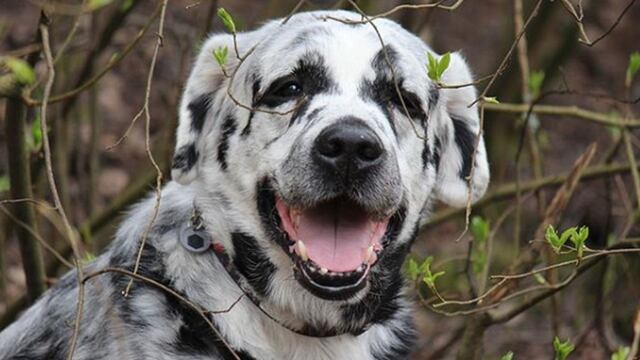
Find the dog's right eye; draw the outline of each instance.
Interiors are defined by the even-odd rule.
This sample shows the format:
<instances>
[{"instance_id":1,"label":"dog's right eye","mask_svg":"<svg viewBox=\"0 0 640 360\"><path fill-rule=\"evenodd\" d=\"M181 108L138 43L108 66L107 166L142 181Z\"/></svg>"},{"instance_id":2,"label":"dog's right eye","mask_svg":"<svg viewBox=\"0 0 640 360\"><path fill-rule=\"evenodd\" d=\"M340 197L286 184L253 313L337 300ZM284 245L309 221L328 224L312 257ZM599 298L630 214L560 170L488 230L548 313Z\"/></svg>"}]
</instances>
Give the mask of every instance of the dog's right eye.
<instances>
[{"instance_id":1,"label":"dog's right eye","mask_svg":"<svg viewBox=\"0 0 640 360\"><path fill-rule=\"evenodd\" d=\"M303 93L303 88L301 83L293 77L287 77L275 81L268 89L262 97L259 102L268 106L274 107L286 102L300 97Z\"/></svg>"},{"instance_id":2,"label":"dog's right eye","mask_svg":"<svg viewBox=\"0 0 640 360\"><path fill-rule=\"evenodd\" d=\"M285 84L274 93L275 96L284 97L282 98L289 97L296 97L302 93L302 86L298 83L294 81L291 81Z\"/></svg>"}]
</instances>

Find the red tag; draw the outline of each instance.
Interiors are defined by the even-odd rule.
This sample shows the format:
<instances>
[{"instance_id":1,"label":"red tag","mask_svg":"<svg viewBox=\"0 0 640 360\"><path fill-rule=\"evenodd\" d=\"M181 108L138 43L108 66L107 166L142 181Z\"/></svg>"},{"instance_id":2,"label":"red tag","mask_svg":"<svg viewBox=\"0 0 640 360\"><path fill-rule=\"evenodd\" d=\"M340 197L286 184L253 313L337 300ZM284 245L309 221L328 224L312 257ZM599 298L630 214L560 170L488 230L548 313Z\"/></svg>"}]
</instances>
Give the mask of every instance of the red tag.
<instances>
[{"instance_id":1,"label":"red tag","mask_svg":"<svg viewBox=\"0 0 640 360\"><path fill-rule=\"evenodd\" d=\"M213 248L214 252L222 254L223 253L225 253L225 249L223 245L221 243L215 242L213 244Z\"/></svg>"}]
</instances>

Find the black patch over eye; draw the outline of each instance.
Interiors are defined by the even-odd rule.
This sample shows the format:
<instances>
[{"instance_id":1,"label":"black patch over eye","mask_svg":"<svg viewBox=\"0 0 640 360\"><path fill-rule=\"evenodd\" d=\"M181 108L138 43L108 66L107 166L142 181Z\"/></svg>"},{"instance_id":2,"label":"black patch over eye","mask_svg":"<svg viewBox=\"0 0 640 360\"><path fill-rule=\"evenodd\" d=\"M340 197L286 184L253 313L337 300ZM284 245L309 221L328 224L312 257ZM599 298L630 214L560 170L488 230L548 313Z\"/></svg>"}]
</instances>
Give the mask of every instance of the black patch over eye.
<instances>
[{"instance_id":1,"label":"black patch over eye","mask_svg":"<svg viewBox=\"0 0 640 360\"><path fill-rule=\"evenodd\" d=\"M364 80L360 88L361 96L370 98L377 103L391 122L391 113L388 113L392 107L398 111L404 116L408 114L410 118L417 120L423 123L426 121L426 114L423 110L422 106L422 102L417 95L403 88L403 79L398 79L398 85L400 92L397 91L397 87L392 80L385 77L379 76L374 81ZM407 111L402 105L403 101ZM400 94L403 96L401 101Z\"/></svg>"},{"instance_id":2,"label":"black patch over eye","mask_svg":"<svg viewBox=\"0 0 640 360\"><path fill-rule=\"evenodd\" d=\"M400 112L405 116L407 111L412 119L424 120L426 116L421 106L421 102L418 97L414 94L407 91L401 90L399 95L394 86L394 88L389 100L398 108ZM406 107L406 111L402 104L403 100ZM402 100L400 99L400 95L402 96Z\"/></svg>"},{"instance_id":3,"label":"black patch over eye","mask_svg":"<svg viewBox=\"0 0 640 360\"><path fill-rule=\"evenodd\" d=\"M291 100L294 100L303 95L303 85L298 81L296 76L292 75L289 75L278 79L273 82L258 102L259 103L271 107L275 107Z\"/></svg>"}]
</instances>

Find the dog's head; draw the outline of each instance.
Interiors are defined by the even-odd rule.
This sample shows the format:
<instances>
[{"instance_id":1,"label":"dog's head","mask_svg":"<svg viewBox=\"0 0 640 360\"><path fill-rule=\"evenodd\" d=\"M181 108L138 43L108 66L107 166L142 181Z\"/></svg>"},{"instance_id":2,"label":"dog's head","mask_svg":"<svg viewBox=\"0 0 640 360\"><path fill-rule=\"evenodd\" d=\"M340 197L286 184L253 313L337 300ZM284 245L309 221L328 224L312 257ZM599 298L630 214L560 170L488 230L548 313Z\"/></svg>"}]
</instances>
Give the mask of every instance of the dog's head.
<instances>
[{"instance_id":1,"label":"dog's head","mask_svg":"<svg viewBox=\"0 0 640 360\"><path fill-rule=\"evenodd\" d=\"M479 134L478 109L468 106L476 98L474 88L440 89L426 76L428 46L390 20L378 19L373 23L352 24L363 18L347 11L299 13L286 21L271 21L255 31L237 34L236 43L231 35L213 35L203 46L187 84L180 110L180 120L172 176L182 184L194 182L202 191L201 203L210 195L222 200L234 233L226 242L235 263L259 294L275 307L314 322L332 326L338 311L363 301L374 310L382 301L396 298L401 286L400 268L420 221L433 197L458 207L481 196L487 187L489 176L484 144ZM461 84L473 81L466 63L455 53L441 81L448 84ZM214 60L214 50L226 47L230 51L224 69Z\"/></svg>"}]
</instances>

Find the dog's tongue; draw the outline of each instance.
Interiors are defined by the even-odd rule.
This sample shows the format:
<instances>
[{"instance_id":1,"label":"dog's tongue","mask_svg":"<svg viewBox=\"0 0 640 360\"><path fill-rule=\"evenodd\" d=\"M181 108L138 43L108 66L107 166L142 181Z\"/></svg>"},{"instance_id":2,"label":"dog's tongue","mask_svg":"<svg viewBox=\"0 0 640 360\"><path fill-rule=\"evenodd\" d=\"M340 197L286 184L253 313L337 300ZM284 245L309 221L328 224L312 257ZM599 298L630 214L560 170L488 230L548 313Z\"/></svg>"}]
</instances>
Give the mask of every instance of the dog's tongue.
<instances>
[{"instance_id":1,"label":"dog's tongue","mask_svg":"<svg viewBox=\"0 0 640 360\"><path fill-rule=\"evenodd\" d=\"M332 202L302 212L299 217L296 231L298 239L304 242L309 258L318 265L330 271L343 272L356 270L364 261L367 249L371 245L378 245L385 228L381 222L375 222L358 206L346 202Z\"/></svg>"}]
</instances>

